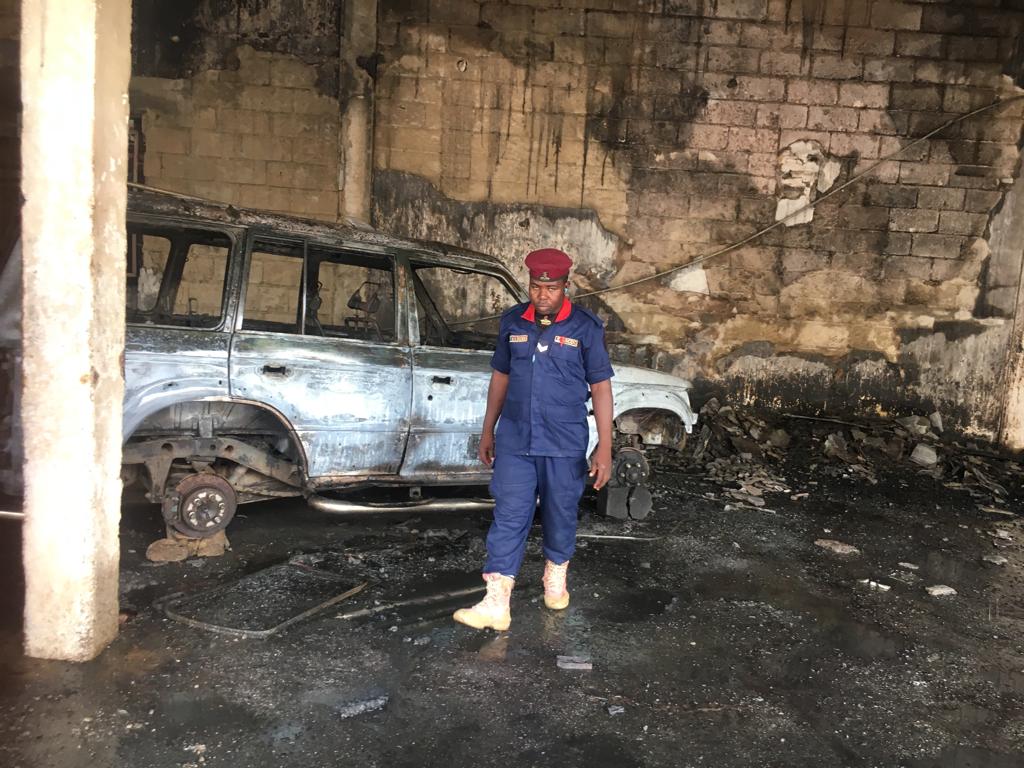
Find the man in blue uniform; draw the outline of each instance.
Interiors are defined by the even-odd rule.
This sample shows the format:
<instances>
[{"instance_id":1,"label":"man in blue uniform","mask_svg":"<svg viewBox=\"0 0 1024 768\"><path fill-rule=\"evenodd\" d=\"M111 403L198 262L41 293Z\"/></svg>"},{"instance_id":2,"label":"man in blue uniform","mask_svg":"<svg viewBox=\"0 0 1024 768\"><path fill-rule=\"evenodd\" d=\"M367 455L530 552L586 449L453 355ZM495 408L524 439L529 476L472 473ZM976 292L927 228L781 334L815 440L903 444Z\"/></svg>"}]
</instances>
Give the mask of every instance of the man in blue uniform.
<instances>
[{"instance_id":1,"label":"man in blue uniform","mask_svg":"<svg viewBox=\"0 0 1024 768\"><path fill-rule=\"evenodd\" d=\"M473 607L455 611L454 620L475 628L507 629L510 624L509 597L524 556L527 537L539 498L546 563L543 581L545 606L558 611L570 604L565 575L575 547L578 504L587 478L588 400L592 402L599 440L588 470L598 490L610 479L613 404L610 378L614 375L607 353L602 322L595 315L571 303L566 295L571 259L555 248L530 252L525 261L530 273L530 302L513 307L501 316L479 452L480 460L494 468L491 490L496 502L494 520L487 536L487 559L483 574L488 594Z\"/></svg>"}]
</instances>

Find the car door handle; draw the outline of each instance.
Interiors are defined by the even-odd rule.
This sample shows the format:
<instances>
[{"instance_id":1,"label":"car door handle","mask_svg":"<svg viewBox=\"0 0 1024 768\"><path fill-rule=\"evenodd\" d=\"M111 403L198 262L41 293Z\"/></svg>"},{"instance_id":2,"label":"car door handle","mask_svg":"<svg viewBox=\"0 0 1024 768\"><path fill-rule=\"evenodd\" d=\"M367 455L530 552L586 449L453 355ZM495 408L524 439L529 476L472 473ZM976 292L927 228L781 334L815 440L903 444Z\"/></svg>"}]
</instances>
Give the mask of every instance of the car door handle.
<instances>
[{"instance_id":1,"label":"car door handle","mask_svg":"<svg viewBox=\"0 0 1024 768\"><path fill-rule=\"evenodd\" d=\"M262 369L263 374L269 375L282 376L287 374L288 370L286 366L282 365L272 365L268 364L263 366Z\"/></svg>"},{"instance_id":2,"label":"car door handle","mask_svg":"<svg viewBox=\"0 0 1024 768\"><path fill-rule=\"evenodd\" d=\"M438 384L451 385L452 383L452 376L432 376L432 383Z\"/></svg>"}]
</instances>

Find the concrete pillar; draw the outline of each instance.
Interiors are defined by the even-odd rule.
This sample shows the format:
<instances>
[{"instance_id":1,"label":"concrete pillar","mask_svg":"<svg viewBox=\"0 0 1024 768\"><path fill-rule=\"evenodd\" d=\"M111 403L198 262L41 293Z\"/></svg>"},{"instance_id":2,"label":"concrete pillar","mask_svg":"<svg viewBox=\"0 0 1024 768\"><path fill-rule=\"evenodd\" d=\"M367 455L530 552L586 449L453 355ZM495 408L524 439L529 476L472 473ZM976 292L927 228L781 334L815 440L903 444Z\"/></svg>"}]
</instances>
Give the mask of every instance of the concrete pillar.
<instances>
[{"instance_id":1,"label":"concrete pillar","mask_svg":"<svg viewBox=\"0 0 1024 768\"><path fill-rule=\"evenodd\" d=\"M121 488L119 478L123 384L121 370L124 336L126 166L131 0L22 0L21 64L23 111L22 129L23 349L22 415L25 449L25 490L24 557L26 577L25 642L29 656L85 661L97 655L116 635L118 623L118 525Z\"/></svg>"},{"instance_id":2,"label":"concrete pillar","mask_svg":"<svg viewBox=\"0 0 1024 768\"><path fill-rule=\"evenodd\" d=\"M344 4L345 12L341 60L342 93L349 92L349 100L343 107L341 129L341 202L343 215L369 222L371 217L371 205L373 162L374 100L374 81L367 71L358 64L358 60L371 60L375 54L377 42L377 0L352 0Z\"/></svg>"}]
</instances>

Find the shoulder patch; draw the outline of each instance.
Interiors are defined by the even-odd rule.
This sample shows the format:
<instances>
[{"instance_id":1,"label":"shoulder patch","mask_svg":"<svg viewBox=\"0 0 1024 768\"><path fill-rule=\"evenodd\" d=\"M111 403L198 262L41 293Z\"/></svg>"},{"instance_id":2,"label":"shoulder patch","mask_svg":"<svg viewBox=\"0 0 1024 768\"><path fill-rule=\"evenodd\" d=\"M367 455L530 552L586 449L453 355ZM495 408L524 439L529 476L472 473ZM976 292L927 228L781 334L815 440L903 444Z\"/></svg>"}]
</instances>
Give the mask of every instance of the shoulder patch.
<instances>
[{"instance_id":1,"label":"shoulder patch","mask_svg":"<svg viewBox=\"0 0 1024 768\"><path fill-rule=\"evenodd\" d=\"M578 312L599 327L604 328L604 322L594 313L584 308L578 304L573 305L574 310Z\"/></svg>"},{"instance_id":2,"label":"shoulder patch","mask_svg":"<svg viewBox=\"0 0 1024 768\"><path fill-rule=\"evenodd\" d=\"M528 303L522 303L513 306L505 310L501 314L501 319L503 320L508 318L521 316L526 310Z\"/></svg>"}]
</instances>

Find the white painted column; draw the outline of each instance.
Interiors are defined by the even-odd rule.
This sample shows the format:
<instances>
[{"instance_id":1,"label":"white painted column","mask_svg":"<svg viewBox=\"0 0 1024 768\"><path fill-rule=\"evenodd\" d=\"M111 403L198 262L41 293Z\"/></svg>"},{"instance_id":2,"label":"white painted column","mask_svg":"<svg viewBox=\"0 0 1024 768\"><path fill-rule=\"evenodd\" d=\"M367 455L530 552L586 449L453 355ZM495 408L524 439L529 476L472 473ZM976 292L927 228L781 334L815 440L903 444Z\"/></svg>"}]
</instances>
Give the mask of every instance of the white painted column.
<instances>
[{"instance_id":1,"label":"white painted column","mask_svg":"<svg viewBox=\"0 0 1024 768\"><path fill-rule=\"evenodd\" d=\"M25 449L25 493L24 558L26 577L25 644L29 656L85 661L97 655L116 635L118 623L118 526L121 488L119 477L123 383L121 368L124 333L126 167L131 0L22 0L21 68L23 108L22 147L23 235L23 363L22 415Z\"/></svg>"}]
</instances>

